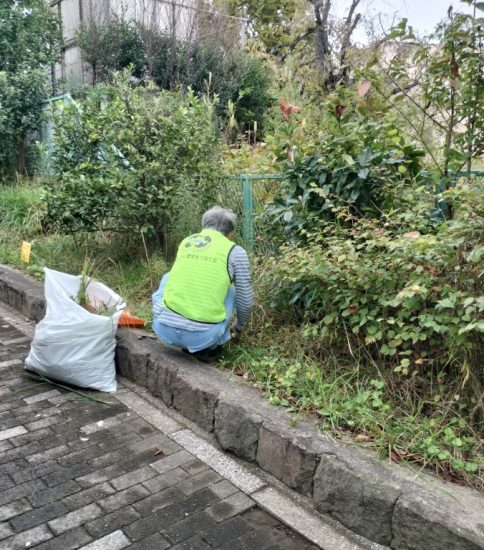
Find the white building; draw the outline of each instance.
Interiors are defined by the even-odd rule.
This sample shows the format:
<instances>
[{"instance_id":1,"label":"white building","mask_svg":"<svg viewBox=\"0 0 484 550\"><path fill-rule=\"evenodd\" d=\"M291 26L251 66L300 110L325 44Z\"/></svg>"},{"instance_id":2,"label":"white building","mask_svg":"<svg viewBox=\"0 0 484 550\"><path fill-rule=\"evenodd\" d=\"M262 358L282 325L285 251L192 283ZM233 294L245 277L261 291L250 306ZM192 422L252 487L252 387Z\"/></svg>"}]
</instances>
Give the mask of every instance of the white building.
<instances>
[{"instance_id":1,"label":"white building","mask_svg":"<svg viewBox=\"0 0 484 550\"><path fill-rule=\"evenodd\" d=\"M239 46L245 32L245 23L243 19L214 12L210 9L210 4L205 0L51 0L51 7L58 11L62 26L64 46L61 62L53 70L53 82L64 81L67 89L92 82L80 50L76 43L76 34L79 28L83 24L108 22L115 17L128 21L133 21L153 30L160 31L179 40L189 41L196 38L200 28L208 28L215 32L222 25L229 28Z\"/></svg>"}]
</instances>

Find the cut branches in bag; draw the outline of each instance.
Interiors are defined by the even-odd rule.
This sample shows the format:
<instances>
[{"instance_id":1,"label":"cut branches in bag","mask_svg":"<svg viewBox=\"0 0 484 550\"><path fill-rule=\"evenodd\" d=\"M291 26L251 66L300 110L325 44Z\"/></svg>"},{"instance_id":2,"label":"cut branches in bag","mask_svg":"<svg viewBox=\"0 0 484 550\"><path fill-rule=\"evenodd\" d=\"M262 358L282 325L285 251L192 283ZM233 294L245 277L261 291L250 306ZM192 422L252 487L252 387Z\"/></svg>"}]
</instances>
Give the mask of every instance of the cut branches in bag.
<instances>
[{"instance_id":1,"label":"cut branches in bag","mask_svg":"<svg viewBox=\"0 0 484 550\"><path fill-rule=\"evenodd\" d=\"M116 330L125 305L121 297L106 286L90 277L83 268L83 274L75 276L45 268L45 295L47 307L45 316L36 328L29 355L26 360L26 369L52 379L61 381L84 388L90 388L106 392L116 392L116 384L114 359Z\"/></svg>"}]
</instances>

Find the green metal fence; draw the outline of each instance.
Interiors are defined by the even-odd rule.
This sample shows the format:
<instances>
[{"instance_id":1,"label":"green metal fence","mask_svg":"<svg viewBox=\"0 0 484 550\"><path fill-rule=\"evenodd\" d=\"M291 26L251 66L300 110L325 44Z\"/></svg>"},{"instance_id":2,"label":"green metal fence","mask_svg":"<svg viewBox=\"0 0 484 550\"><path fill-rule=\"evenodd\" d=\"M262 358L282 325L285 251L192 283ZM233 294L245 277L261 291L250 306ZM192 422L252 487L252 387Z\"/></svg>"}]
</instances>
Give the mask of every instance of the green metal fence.
<instances>
[{"instance_id":1,"label":"green metal fence","mask_svg":"<svg viewBox=\"0 0 484 550\"><path fill-rule=\"evenodd\" d=\"M268 248L265 244L263 238L263 232L260 226L260 216L267 201L272 199L277 190L279 184L285 177L281 174L239 174L227 176L227 181L222 186L218 197L220 204L233 210L237 215L239 220L242 220L241 229L236 235L236 240L242 243L248 251L262 253ZM446 208L445 201L437 200L436 209L442 217ZM462 178L467 178L469 174L465 172L452 173L452 179L456 182ZM484 178L484 171L472 170L470 174L472 178ZM439 195L446 188L442 187L436 187L435 194ZM422 176L428 176L429 172L422 172Z\"/></svg>"},{"instance_id":2,"label":"green metal fence","mask_svg":"<svg viewBox=\"0 0 484 550\"><path fill-rule=\"evenodd\" d=\"M37 173L40 175L47 175L51 173L50 160L52 154L53 146L54 125L52 115L54 107L60 103L66 103L73 100L70 94L62 95L50 98L42 102L43 119L39 131L39 140L42 144L45 152L41 165L37 166Z\"/></svg>"},{"instance_id":3,"label":"green metal fence","mask_svg":"<svg viewBox=\"0 0 484 550\"><path fill-rule=\"evenodd\" d=\"M239 228L235 236L236 240L242 243L249 252L264 252L264 247L263 233L260 229L260 217L265 205L276 193L279 183L284 177L280 174L240 174L227 176L220 189L218 198L221 205L230 208L237 214L239 222Z\"/></svg>"},{"instance_id":4,"label":"green metal fence","mask_svg":"<svg viewBox=\"0 0 484 550\"><path fill-rule=\"evenodd\" d=\"M218 190L218 195L217 199L220 204L233 210L241 221L236 236L236 240L242 243L249 252L263 253L269 249L269 245L264 242L264 233L260 226L260 216L266 203L273 198L277 191L279 184L285 177L281 174L248 174L226 175ZM51 116L46 116L40 132L40 140L44 145L47 159L41 173L50 174L50 158L52 150L53 125ZM60 102L65 103L73 100L69 93L45 101L43 106L46 115L51 114L52 107ZM436 205L435 213L442 215L446 209L445 201L439 200ZM468 176L468 172L459 172L451 176L454 181ZM470 172L472 177L484 178L484 171L474 171ZM444 190L444 181L441 188L436 188L436 196ZM429 175L426 171L422 175Z\"/></svg>"}]
</instances>

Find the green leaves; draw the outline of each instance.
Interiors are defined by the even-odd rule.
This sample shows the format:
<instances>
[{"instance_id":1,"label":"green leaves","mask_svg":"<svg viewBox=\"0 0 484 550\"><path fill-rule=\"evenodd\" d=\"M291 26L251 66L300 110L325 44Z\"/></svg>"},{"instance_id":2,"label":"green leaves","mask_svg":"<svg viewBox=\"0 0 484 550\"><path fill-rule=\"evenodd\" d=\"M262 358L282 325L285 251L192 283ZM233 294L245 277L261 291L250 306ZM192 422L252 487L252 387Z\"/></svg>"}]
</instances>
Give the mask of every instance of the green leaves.
<instances>
[{"instance_id":1,"label":"green leaves","mask_svg":"<svg viewBox=\"0 0 484 550\"><path fill-rule=\"evenodd\" d=\"M90 65L94 82L111 82L113 72L129 68L136 78L152 78L160 88L168 90L193 90L199 97L207 93L216 97L215 110L226 126L227 139L236 139L238 130L242 132L249 130L262 136L265 112L275 102L269 90L271 82L271 75L266 66L258 59L249 56L243 52L229 53L226 49L202 40L173 40L171 36L133 23L114 18L108 23L91 21L81 27L77 35L77 40L83 52L83 60Z\"/></svg>"},{"instance_id":2,"label":"green leaves","mask_svg":"<svg viewBox=\"0 0 484 550\"><path fill-rule=\"evenodd\" d=\"M185 95L160 91L153 86L135 87L130 83L130 73L117 74L112 85L99 85L89 90L81 101L66 103L55 115L56 130L54 135L53 168L56 175L48 181L48 222L64 232L91 231L101 230L143 234L152 236L161 232L179 234L194 229L199 222L201 211L215 195L219 166L219 140L213 124L213 104L205 99L197 99L192 92ZM188 212L185 217L179 212Z\"/></svg>"},{"instance_id":3,"label":"green leaves","mask_svg":"<svg viewBox=\"0 0 484 550\"><path fill-rule=\"evenodd\" d=\"M48 96L48 67L57 60L60 53L60 26L56 15L43 0L24 0L20 2L0 2L0 175L15 170L15 163L18 154L17 150L29 131L37 130L41 119L42 111L41 101Z\"/></svg>"},{"instance_id":4,"label":"green leaves","mask_svg":"<svg viewBox=\"0 0 484 550\"><path fill-rule=\"evenodd\" d=\"M86 24L81 25L76 35L77 42L82 51L84 61L90 65L94 83L109 80L113 71L118 71L130 67L134 76L138 78L142 76L147 67L147 62L140 28L134 24L114 17L107 23L99 23L92 19Z\"/></svg>"},{"instance_id":5,"label":"green leaves","mask_svg":"<svg viewBox=\"0 0 484 550\"><path fill-rule=\"evenodd\" d=\"M397 39L404 40L415 40L415 36L413 30L411 26L407 26L408 20L407 18L403 18L398 24L393 27L387 37L388 39L393 40Z\"/></svg>"},{"instance_id":6,"label":"green leaves","mask_svg":"<svg viewBox=\"0 0 484 550\"><path fill-rule=\"evenodd\" d=\"M468 368L456 368L474 358L470 368L475 371L478 367L479 333L484 330L482 316L483 300L475 283L481 271L480 265L468 261L467 250L473 250L482 239L482 188L477 183L470 187L453 191L459 196L459 218L435 228L427 218L424 205L419 211L419 205L426 197L421 189L406 210L394 211L375 219L363 218L348 213L348 208L338 207L326 196L305 194L312 184L311 170L318 166L317 157L311 166L308 157L292 170L299 175L292 194L300 196L302 188L304 209L299 210L301 201L293 198L279 202L281 217L293 211L294 217L290 221L293 234L297 234L295 222L306 224L299 240L280 246L279 256L267 261L266 278L276 304L283 308L293 305L299 319L307 321L325 342L348 342L352 349L364 349L367 354L399 376L424 376L435 367L444 368L455 365L455 377L465 383ZM333 220L324 218L323 205L329 205ZM317 212L315 198L325 201Z\"/></svg>"},{"instance_id":7,"label":"green leaves","mask_svg":"<svg viewBox=\"0 0 484 550\"><path fill-rule=\"evenodd\" d=\"M483 142L484 135L482 90L484 86L483 75L483 27L479 18L469 14L450 9L447 18L439 24L431 36L424 40L416 40L402 22L392 30L390 37L402 40L411 39L413 56L404 63L397 55L390 63L388 75L399 94L386 98L399 115L403 115L408 122L409 130L425 148L431 157L431 162L439 174L436 184L442 189L450 187L453 182L449 179L442 181L442 176L447 177L450 172L466 169L470 171L473 159L480 155L479 144ZM483 2L467 1L481 11L484 6ZM419 124L426 124L431 131L427 133L418 130ZM441 135L443 147L437 146L435 134ZM413 82L415 73L419 73L418 86ZM443 207L446 216L451 216L452 212ZM413 89L411 94L407 93L409 87ZM404 104L396 105L397 100Z\"/></svg>"},{"instance_id":8,"label":"green leaves","mask_svg":"<svg viewBox=\"0 0 484 550\"><path fill-rule=\"evenodd\" d=\"M338 124L337 131L321 132L318 140L304 143L293 161L287 162L287 141L282 142L278 157L285 177L279 193L266 209L266 215L271 224L281 224L282 230L281 241L287 238L300 239L301 229L310 231L320 226L322 222L335 218L335 209L350 205L359 216L379 216L382 210L401 203L401 187L414 181L420 169L421 151L406 143L395 124L380 120L361 120L350 116ZM335 94L327 100L329 106L338 99Z\"/></svg>"},{"instance_id":9,"label":"green leaves","mask_svg":"<svg viewBox=\"0 0 484 550\"><path fill-rule=\"evenodd\" d=\"M437 309L441 309L450 308L450 309L454 308L457 297L458 296L454 294L447 298L438 301L435 306Z\"/></svg>"},{"instance_id":10,"label":"green leaves","mask_svg":"<svg viewBox=\"0 0 484 550\"><path fill-rule=\"evenodd\" d=\"M344 153L341 155L341 159L349 166L353 166L355 163L355 161L352 156L346 153Z\"/></svg>"},{"instance_id":11,"label":"green leaves","mask_svg":"<svg viewBox=\"0 0 484 550\"><path fill-rule=\"evenodd\" d=\"M61 36L58 18L55 12L50 9L43 0L23 0L19 2L1 2L0 7L0 70L14 73L28 68L36 70L53 62L58 59Z\"/></svg>"}]
</instances>

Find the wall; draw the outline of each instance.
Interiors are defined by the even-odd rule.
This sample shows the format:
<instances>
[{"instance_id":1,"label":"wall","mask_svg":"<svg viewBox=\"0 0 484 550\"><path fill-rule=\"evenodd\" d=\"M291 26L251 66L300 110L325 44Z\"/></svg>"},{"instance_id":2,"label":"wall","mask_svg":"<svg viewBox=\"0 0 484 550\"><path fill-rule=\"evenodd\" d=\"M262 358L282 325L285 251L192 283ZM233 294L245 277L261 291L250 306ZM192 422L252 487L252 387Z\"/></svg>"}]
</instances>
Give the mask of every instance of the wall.
<instances>
[{"instance_id":1,"label":"wall","mask_svg":"<svg viewBox=\"0 0 484 550\"><path fill-rule=\"evenodd\" d=\"M92 79L87 67L83 61L80 49L76 44L75 35L81 23L88 23L94 21L99 23L106 22L115 17L130 21L135 21L146 27L162 31L173 36L177 39L190 41L196 38L198 26L198 16L200 9L197 0L54 0L51 4L51 8L59 13L62 26L64 45L61 63L57 64L53 71L54 89L56 94L71 90L81 85L91 83Z\"/></svg>"}]
</instances>

